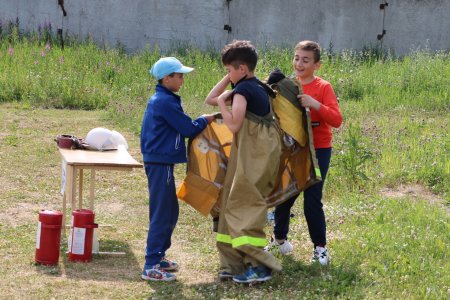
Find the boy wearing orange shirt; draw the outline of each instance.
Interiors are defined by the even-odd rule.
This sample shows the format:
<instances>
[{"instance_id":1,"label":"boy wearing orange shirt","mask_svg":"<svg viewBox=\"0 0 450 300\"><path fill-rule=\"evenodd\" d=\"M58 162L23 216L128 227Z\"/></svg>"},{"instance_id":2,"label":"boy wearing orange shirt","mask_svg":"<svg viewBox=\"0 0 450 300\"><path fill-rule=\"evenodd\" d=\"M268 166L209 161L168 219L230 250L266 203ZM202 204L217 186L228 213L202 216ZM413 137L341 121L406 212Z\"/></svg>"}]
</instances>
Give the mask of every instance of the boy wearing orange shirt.
<instances>
[{"instance_id":1,"label":"boy wearing orange shirt","mask_svg":"<svg viewBox=\"0 0 450 300\"><path fill-rule=\"evenodd\" d=\"M311 240L314 245L312 261L326 266L329 262L329 255L326 246L326 224L322 201L322 192L330 161L332 149L332 127L337 128L342 124L342 115L334 92L330 83L314 74L320 67L320 46L314 41L301 41L296 46L293 61L295 75L302 85L303 93L297 97L304 108L310 108L315 150L322 178L322 182L315 184L304 191L304 212ZM279 253L286 255L293 251L293 246L287 239L289 228L290 211L298 195L296 195L275 208L275 214L274 237L265 250L271 250L277 247Z\"/></svg>"}]
</instances>

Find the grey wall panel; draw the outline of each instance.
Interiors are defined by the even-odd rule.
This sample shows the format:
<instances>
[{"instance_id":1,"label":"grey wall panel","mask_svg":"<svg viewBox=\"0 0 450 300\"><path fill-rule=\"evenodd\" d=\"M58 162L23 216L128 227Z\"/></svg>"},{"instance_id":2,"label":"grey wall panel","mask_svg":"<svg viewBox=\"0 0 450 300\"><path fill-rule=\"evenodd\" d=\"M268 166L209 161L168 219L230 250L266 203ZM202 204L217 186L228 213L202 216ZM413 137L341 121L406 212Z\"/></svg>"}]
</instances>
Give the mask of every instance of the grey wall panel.
<instances>
[{"instance_id":1,"label":"grey wall panel","mask_svg":"<svg viewBox=\"0 0 450 300\"><path fill-rule=\"evenodd\" d=\"M316 40L325 48L332 46L335 51L383 45L386 49L392 49L398 54L403 54L419 47L428 47L433 50L450 49L450 0L308 0L189 0L185 1L173 0L64 0L68 15L64 18L56 0L0 0L0 20L4 22L18 18L23 29L34 30L46 23L52 23L53 29L62 28L66 32L83 37L90 36L100 44L115 45L120 42L128 51L133 51L157 44L163 51L174 45L188 43L202 49L220 49L227 43L234 39L248 39L260 46L271 45L279 47L291 47L300 40L309 39ZM387 30L382 41L377 40L377 35L382 33L383 29ZM231 25L231 31L224 30L224 25ZM388 3L384 10L380 10L380 4Z\"/></svg>"},{"instance_id":2,"label":"grey wall panel","mask_svg":"<svg viewBox=\"0 0 450 300\"><path fill-rule=\"evenodd\" d=\"M391 0L386 10L386 32L384 44L387 47L393 49L398 53L408 53L412 50L428 47L433 50L444 49L448 50L450 47L450 0Z\"/></svg>"},{"instance_id":3,"label":"grey wall panel","mask_svg":"<svg viewBox=\"0 0 450 300\"><path fill-rule=\"evenodd\" d=\"M230 5L230 17L233 31L233 38L255 40L261 43L294 45L297 41L307 39L315 40L321 43L323 47L328 48L331 44L335 49L360 48L364 45L377 44L377 33L381 26L381 14L379 8L379 1L351 1L347 0L331 1L303 1L281 0L277 1L265 0L250 0L248 1L232 1Z\"/></svg>"}]
</instances>

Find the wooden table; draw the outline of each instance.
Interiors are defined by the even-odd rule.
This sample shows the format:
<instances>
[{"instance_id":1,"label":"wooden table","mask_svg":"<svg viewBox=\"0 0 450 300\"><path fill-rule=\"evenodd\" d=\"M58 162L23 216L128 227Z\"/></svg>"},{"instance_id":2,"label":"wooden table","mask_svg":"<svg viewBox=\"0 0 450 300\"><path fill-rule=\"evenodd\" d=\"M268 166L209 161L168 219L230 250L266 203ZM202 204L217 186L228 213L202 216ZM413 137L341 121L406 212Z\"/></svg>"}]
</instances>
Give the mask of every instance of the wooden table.
<instances>
[{"instance_id":1,"label":"wooden table","mask_svg":"<svg viewBox=\"0 0 450 300\"><path fill-rule=\"evenodd\" d=\"M71 205L71 211L82 208L83 202L82 194L83 192L83 170L88 169L91 171L90 184L90 192L89 209L94 210L95 186L95 172L98 170L107 170L130 171L135 168L143 168L142 164L138 162L124 149L104 151L73 150L67 149L59 149L59 152L62 157L63 163L63 170L62 174L63 186L62 190L63 196L63 225L65 228L66 222L66 206L67 200ZM79 171L79 196L78 207L76 205L76 190L78 173Z\"/></svg>"}]
</instances>

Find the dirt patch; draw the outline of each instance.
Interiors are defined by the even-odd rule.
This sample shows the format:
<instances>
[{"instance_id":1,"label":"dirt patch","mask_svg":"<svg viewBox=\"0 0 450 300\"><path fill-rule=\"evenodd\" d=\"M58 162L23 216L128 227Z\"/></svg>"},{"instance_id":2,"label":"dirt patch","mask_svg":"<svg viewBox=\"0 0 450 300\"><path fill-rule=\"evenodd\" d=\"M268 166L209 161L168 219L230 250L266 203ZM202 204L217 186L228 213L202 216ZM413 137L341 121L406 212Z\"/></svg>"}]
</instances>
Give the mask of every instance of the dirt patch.
<instances>
[{"instance_id":1,"label":"dirt patch","mask_svg":"<svg viewBox=\"0 0 450 300\"><path fill-rule=\"evenodd\" d=\"M450 213L450 207L447 207L446 208L444 199L436 195L431 192L425 187L419 184L410 184L406 185L402 185L395 187L387 187L380 190L380 194L384 197L393 198L402 198L406 197L416 199L421 199L426 201L431 204L438 205L445 207L448 213Z\"/></svg>"},{"instance_id":2,"label":"dirt patch","mask_svg":"<svg viewBox=\"0 0 450 300\"><path fill-rule=\"evenodd\" d=\"M11 178L9 178L4 176L1 176L0 195L9 191L14 188L14 184L16 183L9 179ZM1 156L1 152L0 154Z\"/></svg>"},{"instance_id":3,"label":"dirt patch","mask_svg":"<svg viewBox=\"0 0 450 300\"><path fill-rule=\"evenodd\" d=\"M95 207L95 208L97 211L106 212L111 215L113 215L120 214L124 209L125 208L123 203L109 202L107 203L94 203Z\"/></svg>"},{"instance_id":4,"label":"dirt patch","mask_svg":"<svg viewBox=\"0 0 450 300\"><path fill-rule=\"evenodd\" d=\"M42 207L38 204L22 203L18 203L14 205L14 206L1 211L0 214L0 219L2 220L2 224L8 226L13 227L17 227L23 225L30 224L31 220L35 221L37 225L38 219L38 214Z\"/></svg>"}]
</instances>

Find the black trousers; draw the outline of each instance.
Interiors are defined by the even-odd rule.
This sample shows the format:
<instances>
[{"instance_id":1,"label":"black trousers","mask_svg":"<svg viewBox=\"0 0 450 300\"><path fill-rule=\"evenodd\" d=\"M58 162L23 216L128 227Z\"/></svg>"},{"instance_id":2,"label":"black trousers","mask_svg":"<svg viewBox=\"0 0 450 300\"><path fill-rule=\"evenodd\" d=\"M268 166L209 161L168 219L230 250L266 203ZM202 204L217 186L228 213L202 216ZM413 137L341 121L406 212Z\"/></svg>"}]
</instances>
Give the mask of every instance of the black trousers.
<instances>
[{"instance_id":1,"label":"black trousers","mask_svg":"<svg viewBox=\"0 0 450 300\"><path fill-rule=\"evenodd\" d=\"M316 149L316 155L321 173L322 182L315 184L307 189L303 192L304 198L304 213L312 243L316 246L326 246L326 224L325 215L323 210L322 197L322 193L323 187L330 163L332 148L322 148L320 149ZM286 239L289 231L290 214L291 208L299 195L299 193L276 207L274 217L275 221L274 230L275 239Z\"/></svg>"}]
</instances>

